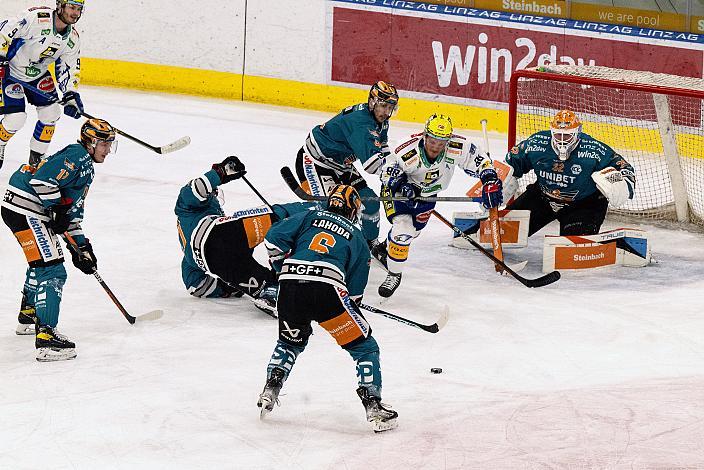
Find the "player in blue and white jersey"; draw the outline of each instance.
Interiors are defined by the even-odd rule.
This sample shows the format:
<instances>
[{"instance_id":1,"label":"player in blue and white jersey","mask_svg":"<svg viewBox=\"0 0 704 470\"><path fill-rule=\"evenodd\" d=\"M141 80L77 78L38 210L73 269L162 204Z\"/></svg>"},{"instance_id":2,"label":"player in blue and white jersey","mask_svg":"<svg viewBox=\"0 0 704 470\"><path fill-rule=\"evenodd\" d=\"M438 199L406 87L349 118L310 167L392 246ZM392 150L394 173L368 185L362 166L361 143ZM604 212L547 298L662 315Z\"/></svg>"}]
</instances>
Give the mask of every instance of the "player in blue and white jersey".
<instances>
[{"instance_id":1,"label":"player in blue and white jersey","mask_svg":"<svg viewBox=\"0 0 704 470\"><path fill-rule=\"evenodd\" d=\"M3 162L6 145L13 135L23 127L27 118L25 110L26 102L36 107L38 117L30 143L29 163L35 167L47 151L55 130L55 125L61 115L63 103L63 113L77 119L81 117L83 106L81 98L77 91L80 68L80 36L73 26L81 18L85 0L57 0L55 10L44 6L30 8L13 18L0 19L0 168ZM63 94L60 105L54 79L48 69L51 64L55 65L55 74L59 88ZM36 90L24 87L22 83L26 83Z\"/></svg>"}]
</instances>

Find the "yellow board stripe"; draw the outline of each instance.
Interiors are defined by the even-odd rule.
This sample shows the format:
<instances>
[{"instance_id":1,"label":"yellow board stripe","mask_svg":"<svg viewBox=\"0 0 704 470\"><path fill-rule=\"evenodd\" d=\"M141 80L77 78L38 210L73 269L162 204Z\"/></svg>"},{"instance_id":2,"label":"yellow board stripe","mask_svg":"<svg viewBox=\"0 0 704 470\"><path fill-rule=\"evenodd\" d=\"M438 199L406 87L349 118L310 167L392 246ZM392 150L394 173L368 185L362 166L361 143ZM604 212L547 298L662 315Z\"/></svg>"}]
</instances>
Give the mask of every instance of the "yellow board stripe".
<instances>
[{"instance_id":1,"label":"yellow board stripe","mask_svg":"<svg viewBox=\"0 0 704 470\"><path fill-rule=\"evenodd\" d=\"M367 89L354 89L341 86L309 83L281 79L181 67L91 58L83 58L81 74L82 84L118 87L263 103L336 113L351 104L367 101ZM442 103L402 97L398 113L391 119L411 122L422 123L433 113L441 113L451 116L455 128L477 130L481 129L480 120L487 119L490 132L508 133L508 112L458 104ZM641 134L636 142L625 142L620 148L651 152L662 152L659 135L656 130L638 129ZM676 138L681 155L703 160L704 136L692 134L677 134ZM616 142L629 130L626 126L606 125L593 126L585 121L585 131L594 137L607 143ZM549 129L549 119L535 124L536 117L532 116L532 129ZM525 135L522 130L519 126L518 134ZM655 141L660 148L651 147Z\"/></svg>"}]
</instances>

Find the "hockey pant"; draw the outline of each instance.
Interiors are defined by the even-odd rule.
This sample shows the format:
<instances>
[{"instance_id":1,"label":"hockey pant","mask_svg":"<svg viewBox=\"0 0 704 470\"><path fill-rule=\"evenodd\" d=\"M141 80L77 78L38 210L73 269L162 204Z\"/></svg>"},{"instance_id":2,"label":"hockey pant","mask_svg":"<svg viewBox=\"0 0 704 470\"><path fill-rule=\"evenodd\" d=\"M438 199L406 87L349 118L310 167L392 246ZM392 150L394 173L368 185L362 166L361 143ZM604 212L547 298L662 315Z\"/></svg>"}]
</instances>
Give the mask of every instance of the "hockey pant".
<instances>
[{"instance_id":1,"label":"hockey pant","mask_svg":"<svg viewBox=\"0 0 704 470\"><path fill-rule=\"evenodd\" d=\"M46 153L54 133L56 123L61 116L62 108L56 101L58 97L54 81L48 72L28 83L43 92L42 94L25 88L10 76L0 82L0 114L2 118L0 122L0 146L5 146L12 136L24 126L27 116L25 111L26 101L37 108L38 117L30 143L30 150L37 152L42 155Z\"/></svg>"},{"instance_id":2,"label":"hockey pant","mask_svg":"<svg viewBox=\"0 0 704 470\"><path fill-rule=\"evenodd\" d=\"M285 371L286 381L298 356L305 348L312 333L311 321L315 321L328 331L338 344L349 353L355 362L358 385L369 389L372 395L380 397L382 384L378 344L371 334L371 328L358 308L345 290L326 283L314 281L305 281L283 280L280 284L277 307L279 318L279 336L267 369L268 378L273 368L278 367Z\"/></svg>"},{"instance_id":3,"label":"hockey pant","mask_svg":"<svg viewBox=\"0 0 704 470\"><path fill-rule=\"evenodd\" d=\"M408 257L410 246L413 240L427 224L435 206L435 202L419 202L416 207L411 207L404 201L384 201L384 207L387 218L392 224L387 237L387 270L392 273L401 273ZM382 196L392 196L388 188L382 187Z\"/></svg>"},{"instance_id":4,"label":"hockey pant","mask_svg":"<svg viewBox=\"0 0 704 470\"><path fill-rule=\"evenodd\" d=\"M377 197L376 193L368 187L367 183L354 166L350 165L342 169L335 168L312 157L301 148L297 154L296 163L296 172L303 189L315 196L326 196L334 185L341 184L353 186L359 193L361 197ZM363 201L362 213L360 218L362 231L366 240L375 240L379 237L380 205L379 201Z\"/></svg>"},{"instance_id":5,"label":"hockey pant","mask_svg":"<svg viewBox=\"0 0 704 470\"><path fill-rule=\"evenodd\" d=\"M40 324L56 327L58 322L62 290L67 278L67 274L63 264L64 260L62 250L57 236L41 221L35 218L17 213L4 207L1 210L3 222L10 228L23 250L29 266L27 270L23 292L26 297L26 305L35 305L36 315Z\"/></svg>"},{"instance_id":6,"label":"hockey pant","mask_svg":"<svg viewBox=\"0 0 704 470\"><path fill-rule=\"evenodd\" d=\"M257 262L253 257L253 247L250 248L248 230L243 221L248 219L231 219L221 218L215 222L206 239L202 241L202 260L206 270L232 286L253 297L257 295L265 283L272 284L276 282L275 275L271 270ZM198 250L194 250L194 258L196 255Z\"/></svg>"},{"instance_id":7,"label":"hockey pant","mask_svg":"<svg viewBox=\"0 0 704 470\"><path fill-rule=\"evenodd\" d=\"M509 210L530 210L529 237L554 220L558 220L560 224L560 236L585 235L592 235L598 233L604 221L608 207L608 201L599 190L582 200L566 203L559 203L551 199L541 191L537 183L529 184L525 192L512 203L505 208Z\"/></svg>"}]
</instances>

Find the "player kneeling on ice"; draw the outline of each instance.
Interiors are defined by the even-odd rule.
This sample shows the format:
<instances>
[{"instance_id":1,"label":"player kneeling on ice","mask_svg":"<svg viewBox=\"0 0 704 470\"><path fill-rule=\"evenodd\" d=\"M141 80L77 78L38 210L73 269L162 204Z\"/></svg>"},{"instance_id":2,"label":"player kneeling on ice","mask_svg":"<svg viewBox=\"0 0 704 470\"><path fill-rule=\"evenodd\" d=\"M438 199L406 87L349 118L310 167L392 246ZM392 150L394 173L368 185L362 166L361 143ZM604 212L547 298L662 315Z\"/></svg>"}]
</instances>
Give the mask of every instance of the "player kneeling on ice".
<instances>
[{"instance_id":1,"label":"player kneeling on ice","mask_svg":"<svg viewBox=\"0 0 704 470\"><path fill-rule=\"evenodd\" d=\"M513 175L518 178L533 170L537 178L515 201L507 206L508 210L530 210L529 236L535 233L552 221L558 220L560 224L560 236L598 234L605 217L609 203L614 207L619 207L634 197L636 180L633 167L620 155L607 145L582 132L581 122L574 112L567 110L560 110L553 119L549 130L537 132L511 149L506 155L506 163L514 169Z\"/></svg>"},{"instance_id":2,"label":"player kneeling on ice","mask_svg":"<svg viewBox=\"0 0 704 470\"><path fill-rule=\"evenodd\" d=\"M356 225L362 207L358 192L352 186L338 185L330 190L327 209L296 214L280 222L270 229L265 240L272 265L279 272L280 288L278 304L279 320L279 337L267 368L267 380L258 402L261 418L271 411L277 402L279 393L298 356L305 348L312 332L311 321L316 321L332 335L340 346L348 352L357 363L358 393L366 412L367 420L377 432L395 428L397 413L381 403L382 382L378 346L371 334L371 328L355 303L362 295L368 279L370 255L364 236Z\"/></svg>"},{"instance_id":3,"label":"player kneeling on ice","mask_svg":"<svg viewBox=\"0 0 704 470\"><path fill-rule=\"evenodd\" d=\"M27 271L19 317L18 334L33 334L31 325L35 324L35 343L38 361L52 361L76 358L75 344L56 332L63 286L67 278L62 250L57 235L70 235L77 245L67 244L75 266L85 274L92 274L97 268L97 260L90 243L83 233L81 226L83 217L85 198L94 177L94 163L102 163L113 148L116 134L114 129L108 122L98 119L91 119L82 124L79 142L68 146L55 154L41 161L38 167L23 164L11 177L2 204L1 214L4 222L11 229L22 248L29 264Z\"/></svg>"},{"instance_id":4,"label":"player kneeling on ice","mask_svg":"<svg viewBox=\"0 0 704 470\"><path fill-rule=\"evenodd\" d=\"M398 147L387 159L381 171L382 196L397 196L409 198L409 201L385 201L384 206L387 218L392 224L386 240L372 249L372 255L388 269L388 275L377 291L383 297L390 297L400 285L403 267L407 259L411 242L426 225L435 206L435 202L418 201L417 197L434 196L448 187L456 167L460 167L468 174L483 181L482 202L486 208L498 207L502 202L502 183L493 167L492 160L473 143L458 135L454 134L450 117L434 114L427 120L423 134L413 134L410 139Z\"/></svg>"},{"instance_id":5,"label":"player kneeling on ice","mask_svg":"<svg viewBox=\"0 0 704 470\"><path fill-rule=\"evenodd\" d=\"M261 243L270 227L279 220L295 213L317 207L315 203L295 203L272 206L274 211L267 207L260 207L239 211L227 217L218 198L218 187L246 175L245 166L236 156L230 156L220 163L213 164L211 170L182 187L175 208L180 243L184 254L181 265L183 281L189 293L195 297L224 298L232 296L240 297L246 292L256 306L271 316L276 317L276 300L278 287L275 275L271 270L257 262L252 256L254 248Z\"/></svg>"},{"instance_id":6,"label":"player kneeling on ice","mask_svg":"<svg viewBox=\"0 0 704 470\"><path fill-rule=\"evenodd\" d=\"M395 87L385 81L378 81L371 87L367 102L347 107L325 123L314 128L310 132L303 147L298 151L295 167L301 186L314 196L326 196L336 184L347 184L353 186L364 198L377 196L353 164L358 159L366 172L378 176L385 159L389 155L388 138L389 119L398 107L399 96ZM367 200L360 215L362 232L371 249L376 242L379 234L379 201Z\"/></svg>"}]
</instances>

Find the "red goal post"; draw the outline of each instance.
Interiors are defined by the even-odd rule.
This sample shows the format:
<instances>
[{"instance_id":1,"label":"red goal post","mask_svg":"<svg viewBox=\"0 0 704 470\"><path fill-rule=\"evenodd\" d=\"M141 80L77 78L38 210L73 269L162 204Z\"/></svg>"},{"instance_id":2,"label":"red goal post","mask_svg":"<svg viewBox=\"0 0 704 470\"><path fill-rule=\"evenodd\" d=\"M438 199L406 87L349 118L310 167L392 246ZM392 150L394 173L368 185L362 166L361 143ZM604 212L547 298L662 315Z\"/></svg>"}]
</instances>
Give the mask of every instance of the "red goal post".
<instances>
[{"instance_id":1,"label":"red goal post","mask_svg":"<svg viewBox=\"0 0 704 470\"><path fill-rule=\"evenodd\" d=\"M510 83L508 148L537 132L548 129L551 118L559 109L570 109L577 113L583 123L583 131L610 146L632 164L636 172L637 183L635 198L618 209L610 208L611 213L645 219L655 219L691 222L704 228L704 79L640 71L633 71L597 66L566 65L537 67L514 72ZM522 189L535 178L532 172L520 180Z\"/></svg>"}]
</instances>

